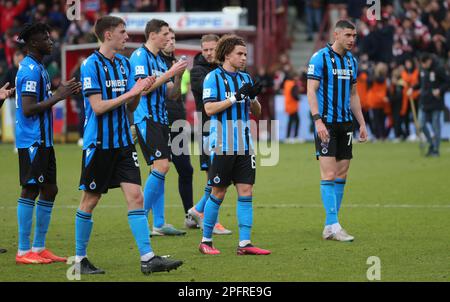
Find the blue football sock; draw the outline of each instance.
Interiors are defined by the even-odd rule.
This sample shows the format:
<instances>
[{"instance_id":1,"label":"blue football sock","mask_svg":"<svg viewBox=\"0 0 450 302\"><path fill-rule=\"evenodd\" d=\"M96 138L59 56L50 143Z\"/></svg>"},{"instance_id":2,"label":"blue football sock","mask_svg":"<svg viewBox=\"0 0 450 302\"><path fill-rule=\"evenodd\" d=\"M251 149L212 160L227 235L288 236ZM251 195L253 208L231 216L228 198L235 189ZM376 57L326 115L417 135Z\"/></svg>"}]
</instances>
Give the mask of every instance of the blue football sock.
<instances>
[{"instance_id":1,"label":"blue football sock","mask_svg":"<svg viewBox=\"0 0 450 302\"><path fill-rule=\"evenodd\" d=\"M78 209L76 215L75 223L76 247L76 256L86 256L87 248L89 241L93 225L92 214L82 211Z\"/></svg>"},{"instance_id":2,"label":"blue football sock","mask_svg":"<svg viewBox=\"0 0 450 302\"><path fill-rule=\"evenodd\" d=\"M33 248L45 248L45 241L51 217L53 206L54 203L49 201L38 200L36 208L36 221Z\"/></svg>"},{"instance_id":3,"label":"blue football sock","mask_svg":"<svg viewBox=\"0 0 450 302\"><path fill-rule=\"evenodd\" d=\"M237 215L239 230L239 241L250 240L251 236L251 230L253 222L252 196L239 196L237 203Z\"/></svg>"},{"instance_id":4,"label":"blue football sock","mask_svg":"<svg viewBox=\"0 0 450 302\"><path fill-rule=\"evenodd\" d=\"M151 249L150 241L148 225L148 221L144 209L138 209L134 210L130 210L128 213L128 222L138 247L141 256L146 254L152 252L152 247Z\"/></svg>"},{"instance_id":5,"label":"blue football sock","mask_svg":"<svg viewBox=\"0 0 450 302\"><path fill-rule=\"evenodd\" d=\"M164 225L164 191L165 175L161 173L154 169L150 174L146 182L144 190L144 206L145 212L148 218L148 213L151 208L153 212L153 225L156 227L160 227Z\"/></svg>"},{"instance_id":6,"label":"blue football sock","mask_svg":"<svg viewBox=\"0 0 450 302\"><path fill-rule=\"evenodd\" d=\"M203 213L206 203L207 199L208 200L212 190L212 187L208 185L206 185L204 190L204 194L197 204L196 203L195 208L198 212Z\"/></svg>"},{"instance_id":7,"label":"blue football sock","mask_svg":"<svg viewBox=\"0 0 450 302\"><path fill-rule=\"evenodd\" d=\"M327 181L329 180L322 180L321 183L321 194L323 203L326 213L326 220L325 225L331 225L338 222L337 213L336 197L335 193L334 182L333 180Z\"/></svg>"},{"instance_id":8,"label":"blue football sock","mask_svg":"<svg viewBox=\"0 0 450 302\"><path fill-rule=\"evenodd\" d=\"M30 238L31 230L32 226L33 212L35 202L36 201L24 198L19 198L18 201L17 211L18 223L18 240L19 238L18 247L19 251L26 251L30 250Z\"/></svg>"},{"instance_id":9,"label":"blue football sock","mask_svg":"<svg viewBox=\"0 0 450 302\"><path fill-rule=\"evenodd\" d=\"M345 185L346 183L346 179L338 178L336 178L335 181L335 191L337 207L337 212L339 213L343 197Z\"/></svg>"},{"instance_id":10,"label":"blue football sock","mask_svg":"<svg viewBox=\"0 0 450 302\"><path fill-rule=\"evenodd\" d=\"M219 199L214 196L215 195L210 194L210 196L206 203L204 210L203 231L203 237L206 238L212 238L212 235L213 229L216 223L220 206L222 202L223 201Z\"/></svg>"}]
</instances>

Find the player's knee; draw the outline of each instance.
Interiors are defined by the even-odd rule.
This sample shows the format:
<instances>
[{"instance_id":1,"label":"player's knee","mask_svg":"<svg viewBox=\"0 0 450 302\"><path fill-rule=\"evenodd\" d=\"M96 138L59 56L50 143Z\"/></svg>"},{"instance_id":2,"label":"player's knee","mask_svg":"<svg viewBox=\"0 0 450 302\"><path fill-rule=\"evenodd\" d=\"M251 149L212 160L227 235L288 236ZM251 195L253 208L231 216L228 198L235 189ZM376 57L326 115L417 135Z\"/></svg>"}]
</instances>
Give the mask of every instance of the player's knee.
<instances>
[{"instance_id":1,"label":"player's knee","mask_svg":"<svg viewBox=\"0 0 450 302\"><path fill-rule=\"evenodd\" d=\"M38 197L39 193L39 188L36 186L25 186L22 188L21 197L24 198L34 200Z\"/></svg>"},{"instance_id":2,"label":"player's knee","mask_svg":"<svg viewBox=\"0 0 450 302\"><path fill-rule=\"evenodd\" d=\"M215 196L217 198L223 200L225 196L227 189L226 187L213 187L212 192L211 194Z\"/></svg>"},{"instance_id":3,"label":"player's knee","mask_svg":"<svg viewBox=\"0 0 450 302\"><path fill-rule=\"evenodd\" d=\"M161 173L166 174L168 173L170 167L168 159L163 161L159 161L157 164L155 161L154 167L157 171Z\"/></svg>"},{"instance_id":4,"label":"player's knee","mask_svg":"<svg viewBox=\"0 0 450 302\"><path fill-rule=\"evenodd\" d=\"M322 176L322 180L331 180L331 181L335 180L337 173L334 171L326 171L328 172L324 172Z\"/></svg>"},{"instance_id":5,"label":"player's knee","mask_svg":"<svg viewBox=\"0 0 450 302\"><path fill-rule=\"evenodd\" d=\"M44 200L50 201L54 201L58 192L58 187L55 185L49 185L51 186L46 186L44 190L41 190L41 198Z\"/></svg>"},{"instance_id":6,"label":"player's knee","mask_svg":"<svg viewBox=\"0 0 450 302\"><path fill-rule=\"evenodd\" d=\"M143 198L143 194L139 191L135 192L133 192L130 196L128 201L129 207L130 208L143 208L143 202L144 204Z\"/></svg>"},{"instance_id":7,"label":"player's knee","mask_svg":"<svg viewBox=\"0 0 450 302\"><path fill-rule=\"evenodd\" d=\"M80 210L90 213L93 211L97 204L99 200L101 195L97 196L97 194L90 194L86 192L85 192L82 197L82 199L80 205Z\"/></svg>"}]
</instances>

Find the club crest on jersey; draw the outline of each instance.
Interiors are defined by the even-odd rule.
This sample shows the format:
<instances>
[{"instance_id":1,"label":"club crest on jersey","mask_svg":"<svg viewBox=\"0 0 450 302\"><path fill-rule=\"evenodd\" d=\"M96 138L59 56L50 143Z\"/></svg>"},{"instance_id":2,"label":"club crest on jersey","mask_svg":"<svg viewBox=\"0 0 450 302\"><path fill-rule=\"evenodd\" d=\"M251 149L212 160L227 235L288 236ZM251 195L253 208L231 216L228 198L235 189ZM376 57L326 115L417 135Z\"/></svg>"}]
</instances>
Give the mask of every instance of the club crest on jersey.
<instances>
[{"instance_id":1,"label":"club crest on jersey","mask_svg":"<svg viewBox=\"0 0 450 302\"><path fill-rule=\"evenodd\" d=\"M95 190L96 186L96 184L94 180L89 184L89 188L92 190Z\"/></svg>"},{"instance_id":2,"label":"club crest on jersey","mask_svg":"<svg viewBox=\"0 0 450 302\"><path fill-rule=\"evenodd\" d=\"M221 180L219 176L215 176L217 177L214 177L213 182L216 184L220 183Z\"/></svg>"},{"instance_id":3,"label":"club crest on jersey","mask_svg":"<svg viewBox=\"0 0 450 302\"><path fill-rule=\"evenodd\" d=\"M120 65L120 72L123 74L125 74L125 69L123 65Z\"/></svg>"},{"instance_id":4,"label":"club crest on jersey","mask_svg":"<svg viewBox=\"0 0 450 302\"><path fill-rule=\"evenodd\" d=\"M157 150L156 149L155 156L156 157L158 158L161 157L162 153L161 155L161 151Z\"/></svg>"},{"instance_id":5,"label":"club crest on jersey","mask_svg":"<svg viewBox=\"0 0 450 302\"><path fill-rule=\"evenodd\" d=\"M106 71L104 72L108 72L108 67L105 65L104 64L103 69Z\"/></svg>"},{"instance_id":6,"label":"club crest on jersey","mask_svg":"<svg viewBox=\"0 0 450 302\"><path fill-rule=\"evenodd\" d=\"M39 182L42 183L44 182L44 176L42 175L40 175L38 179Z\"/></svg>"}]
</instances>

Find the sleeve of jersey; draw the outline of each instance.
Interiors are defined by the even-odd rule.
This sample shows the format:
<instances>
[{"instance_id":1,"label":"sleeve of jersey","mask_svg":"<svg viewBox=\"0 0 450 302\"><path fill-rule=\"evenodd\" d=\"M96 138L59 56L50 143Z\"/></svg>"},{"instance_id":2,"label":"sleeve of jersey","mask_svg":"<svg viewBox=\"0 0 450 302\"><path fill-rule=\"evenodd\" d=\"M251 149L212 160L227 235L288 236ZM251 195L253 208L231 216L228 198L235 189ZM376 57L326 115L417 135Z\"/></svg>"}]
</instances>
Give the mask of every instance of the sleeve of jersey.
<instances>
[{"instance_id":1,"label":"sleeve of jersey","mask_svg":"<svg viewBox=\"0 0 450 302\"><path fill-rule=\"evenodd\" d=\"M101 93L101 87L99 82L98 79L100 75L98 74L96 66L96 62L92 61L93 62L87 62L86 64L82 63L80 70L81 77L83 88L83 94L87 97L91 96L92 95Z\"/></svg>"},{"instance_id":2,"label":"sleeve of jersey","mask_svg":"<svg viewBox=\"0 0 450 302\"><path fill-rule=\"evenodd\" d=\"M317 53L312 56L308 66L307 79L321 80L323 76L323 57L319 54Z\"/></svg>"},{"instance_id":3,"label":"sleeve of jersey","mask_svg":"<svg viewBox=\"0 0 450 302\"><path fill-rule=\"evenodd\" d=\"M23 74L21 91L21 95L24 96L37 96L38 90L38 88L40 84L40 73L38 68L36 67L32 69L28 68L30 67L24 67L24 69L27 68L26 69Z\"/></svg>"},{"instance_id":4,"label":"sleeve of jersey","mask_svg":"<svg viewBox=\"0 0 450 302\"><path fill-rule=\"evenodd\" d=\"M132 81L133 82L137 81L140 78L144 78L149 77L150 73L148 69L146 55L142 52L139 51L139 56L137 53L133 53L132 57L130 59L131 68L130 77L129 77Z\"/></svg>"},{"instance_id":5,"label":"sleeve of jersey","mask_svg":"<svg viewBox=\"0 0 450 302\"><path fill-rule=\"evenodd\" d=\"M358 69L358 64L356 60L356 59L353 58L354 65L354 69L352 81L352 84L356 84L357 83Z\"/></svg>"},{"instance_id":6,"label":"sleeve of jersey","mask_svg":"<svg viewBox=\"0 0 450 302\"><path fill-rule=\"evenodd\" d=\"M217 101L218 92L217 91L217 85L216 78L213 73L209 73L205 78L203 84L203 95L202 100L203 98L203 103L213 102Z\"/></svg>"}]
</instances>

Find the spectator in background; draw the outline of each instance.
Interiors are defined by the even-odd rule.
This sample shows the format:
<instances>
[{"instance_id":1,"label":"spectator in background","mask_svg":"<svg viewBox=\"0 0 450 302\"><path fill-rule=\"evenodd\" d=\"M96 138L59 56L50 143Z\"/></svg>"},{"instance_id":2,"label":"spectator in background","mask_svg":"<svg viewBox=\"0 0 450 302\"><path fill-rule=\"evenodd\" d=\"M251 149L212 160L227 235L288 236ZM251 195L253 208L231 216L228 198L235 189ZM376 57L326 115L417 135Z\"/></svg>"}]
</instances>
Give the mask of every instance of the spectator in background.
<instances>
[{"instance_id":1,"label":"spectator in background","mask_svg":"<svg viewBox=\"0 0 450 302\"><path fill-rule=\"evenodd\" d=\"M386 138L386 134L385 121L386 117L385 110L387 106L389 101L387 97L387 65L383 63L378 63L375 68L374 76L368 80L368 90L367 95L368 101L371 111L371 117L374 137L378 140L383 140Z\"/></svg>"},{"instance_id":2,"label":"spectator in background","mask_svg":"<svg viewBox=\"0 0 450 302\"><path fill-rule=\"evenodd\" d=\"M306 0L305 7L305 13L307 20L307 41L312 41L313 39L313 34L319 31L320 26L321 22L322 13L323 5L323 0Z\"/></svg>"},{"instance_id":3,"label":"spectator in background","mask_svg":"<svg viewBox=\"0 0 450 302\"><path fill-rule=\"evenodd\" d=\"M85 118L85 114L84 99L82 94L72 95L72 100L70 101L75 102L75 104L76 110L78 114L78 125L79 139L77 143L81 148L83 145L84 126ZM70 74L70 78L75 78L75 81L80 81L80 69L82 62L87 58L83 56L81 56L78 60L76 65L73 68Z\"/></svg>"},{"instance_id":4,"label":"spectator in background","mask_svg":"<svg viewBox=\"0 0 450 302\"><path fill-rule=\"evenodd\" d=\"M92 28L92 26L88 20L86 18L85 14L81 13L80 18L80 20L78 20L72 21L67 31L65 36L66 38L66 42L69 44L78 44L78 39L79 39L86 34L84 33L90 32Z\"/></svg>"},{"instance_id":5,"label":"spectator in background","mask_svg":"<svg viewBox=\"0 0 450 302\"><path fill-rule=\"evenodd\" d=\"M391 80L391 84L389 88L389 99L392 113L394 133L395 135L395 143L406 138L405 134L402 129L401 124L402 126L402 121L401 112L403 97L403 92L405 85L405 83L401 76L402 71L403 67L399 66L393 70Z\"/></svg>"},{"instance_id":6,"label":"spectator in background","mask_svg":"<svg viewBox=\"0 0 450 302\"><path fill-rule=\"evenodd\" d=\"M23 13L26 9L30 1L28 0L19 0L15 5L13 0L8 0L0 2L0 13L1 17L0 22L0 35L3 35L8 29L12 27L14 22L14 18L18 16Z\"/></svg>"},{"instance_id":7,"label":"spectator in background","mask_svg":"<svg viewBox=\"0 0 450 302\"><path fill-rule=\"evenodd\" d=\"M444 106L444 94L448 88L448 81L446 71L437 59L430 54L426 53L421 58L420 80L419 117L421 128L427 139L429 146L427 156L435 157L439 156L439 151L441 136L441 119Z\"/></svg>"},{"instance_id":8,"label":"spectator in background","mask_svg":"<svg viewBox=\"0 0 450 302\"><path fill-rule=\"evenodd\" d=\"M410 96L408 93L409 88L414 87L419 83L419 71L416 66L415 62L412 58L408 58L404 63L404 68L401 73L402 80L404 87L402 95L402 105L400 113L401 118L401 122L402 132L405 138L412 140L416 139L416 135L410 136L409 126L410 122L410 117L412 109L410 107L410 98L413 98L413 103L415 106L416 112L418 112L418 104L419 90L415 90Z\"/></svg>"},{"instance_id":9,"label":"spectator in background","mask_svg":"<svg viewBox=\"0 0 450 302\"><path fill-rule=\"evenodd\" d=\"M369 113L370 106L368 100L368 78L369 68L368 55L364 54L360 56L360 61L358 73L356 89L360 98L360 102L363 115L366 124L373 134L373 130L372 125ZM355 125L354 129L356 130L360 128L359 127L357 120L353 119Z\"/></svg>"},{"instance_id":10,"label":"spectator in background","mask_svg":"<svg viewBox=\"0 0 450 302\"><path fill-rule=\"evenodd\" d=\"M258 98L261 105L261 111L262 109L260 120L267 120L267 133L263 133L260 128L259 139L270 139L271 120L274 119L274 91L273 87L274 83L273 78L267 71L266 66L259 66L255 78L255 82L260 82L262 86L262 90Z\"/></svg>"},{"instance_id":11,"label":"spectator in background","mask_svg":"<svg viewBox=\"0 0 450 302\"><path fill-rule=\"evenodd\" d=\"M51 24L54 29L58 28L59 29L63 32L65 32L68 26L68 20L66 16L63 12L61 6L59 2L53 2L51 9L48 14L50 24Z\"/></svg>"},{"instance_id":12,"label":"spectator in background","mask_svg":"<svg viewBox=\"0 0 450 302\"><path fill-rule=\"evenodd\" d=\"M300 78L298 73L293 72L288 74L287 78L284 83L283 92L284 97L285 101L285 111L289 116L285 143L294 143L298 142L298 134L300 121L299 119L298 112L300 97L299 99L300 89ZM293 137L291 137L291 133L294 133Z\"/></svg>"}]
</instances>

